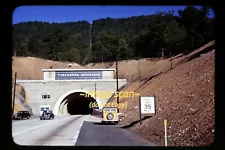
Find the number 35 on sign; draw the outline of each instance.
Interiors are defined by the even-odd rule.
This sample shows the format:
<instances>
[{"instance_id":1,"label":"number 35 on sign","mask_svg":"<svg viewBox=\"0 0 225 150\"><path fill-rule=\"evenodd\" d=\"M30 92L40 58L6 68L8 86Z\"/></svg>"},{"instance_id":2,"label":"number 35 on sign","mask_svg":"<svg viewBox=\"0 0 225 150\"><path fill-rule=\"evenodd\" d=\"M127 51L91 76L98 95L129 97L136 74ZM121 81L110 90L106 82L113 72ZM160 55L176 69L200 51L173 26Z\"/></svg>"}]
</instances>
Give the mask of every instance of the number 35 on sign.
<instances>
[{"instance_id":1,"label":"number 35 on sign","mask_svg":"<svg viewBox=\"0 0 225 150\"><path fill-rule=\"evenodd\" d=\"M147 97L140 97L140 101L141 113L144 114L155 114L155 98L154 96L151 96Z\"/></svg>"}]
</instances>

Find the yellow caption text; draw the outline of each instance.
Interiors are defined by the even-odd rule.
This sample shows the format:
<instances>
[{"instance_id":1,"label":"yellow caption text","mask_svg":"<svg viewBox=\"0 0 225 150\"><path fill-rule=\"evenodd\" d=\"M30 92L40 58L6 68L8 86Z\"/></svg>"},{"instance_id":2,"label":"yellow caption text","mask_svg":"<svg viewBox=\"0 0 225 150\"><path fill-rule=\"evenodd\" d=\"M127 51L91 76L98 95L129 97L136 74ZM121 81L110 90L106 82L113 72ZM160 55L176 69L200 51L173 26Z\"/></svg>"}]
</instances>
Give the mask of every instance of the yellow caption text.
<instances>
[{"instance_id":1,"label":"yellow caption text","mask_svg":"<svg viewBox=\"0 0 225 150\"><path fill-rule=\"evenodd\" d=\"M123 103L108 103L100 105L96 102L91 102L89 105L90 108L96 108L101 106L102 107L117 107L118 109L122 109L127 108L127 104L128 106L127 102Z\"/></svg>"},{"instance_id":2,"label":"yellow caption text","mask_svg":"<svg viewBox=\"0 0 225 150\"><path fill-rule=\"evenodd\" d=\"M96 98L101 98L105 99L106 98L110 98L114 93L114 97L128 98L129 97L139 96L139 94L134 92L114 92L116 93L110 92L105 92L99 91L101 92L87 92L86 94L82 93L81 92L80 96L91 97L95 97L96 95Z\"/></svg>"}]
</instances>

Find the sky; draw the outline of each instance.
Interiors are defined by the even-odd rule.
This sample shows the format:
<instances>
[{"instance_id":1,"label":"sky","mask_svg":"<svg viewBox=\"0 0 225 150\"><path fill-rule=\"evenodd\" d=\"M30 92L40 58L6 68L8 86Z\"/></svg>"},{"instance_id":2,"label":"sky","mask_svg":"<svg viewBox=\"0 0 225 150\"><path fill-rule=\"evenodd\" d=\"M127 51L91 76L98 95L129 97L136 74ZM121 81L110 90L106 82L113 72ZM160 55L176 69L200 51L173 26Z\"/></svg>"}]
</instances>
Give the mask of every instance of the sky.
<instances>
[{"instance_id":1,"label":"sky","mask_svg":"<svg viewBox=\"0 0 225 150\"><path fill-rule=\"evenodd\" d=\"M177 15L177 11L186 7L184 6L20 6L15 9L13 13L12 20L12 24L16 24L21 22L36 21L40 21L52 23L75 22L79 21L84 20L88 21L90 24L94 20L110 17L111 18L125 18L133 16L148 15L154 14L158 11L159 12L165 11L174 10L175 15ZM209 17L214 17L214 13L211 9ZM197 8L201 8L200 6L196 6Z\"/></svg>"}]
</instances>

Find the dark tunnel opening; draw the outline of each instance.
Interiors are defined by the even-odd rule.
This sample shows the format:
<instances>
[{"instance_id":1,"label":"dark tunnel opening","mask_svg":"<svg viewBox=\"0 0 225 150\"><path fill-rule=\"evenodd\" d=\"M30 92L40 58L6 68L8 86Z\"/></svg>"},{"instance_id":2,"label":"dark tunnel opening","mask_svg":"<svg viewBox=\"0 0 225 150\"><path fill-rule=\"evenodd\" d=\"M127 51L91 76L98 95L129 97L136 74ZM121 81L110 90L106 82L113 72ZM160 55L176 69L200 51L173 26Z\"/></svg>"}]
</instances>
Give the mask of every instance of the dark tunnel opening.
<instances>
[{"instance_id":1,"label":"dark tunnel opening","mask_svg":"<svg viewBox=\"0 0 225 150\"><path fill-rule=\"evenodd\" d=\"M70 99L72 100L68 103L67 108L69 114L71 115L84 114L82 115L87 114L92 114L93 110L89 106L90 101L89 101L86 99L82 97L81 97L74 99Z\"/></svg>"},{"instance_id":2,"label":"dark tunnel opening","mask_svg":"<svg viewBox=\"0 0 225 150\"><path fill-rule=\"evenodd\" d=\"M86 97L79 94L81 94L80 92L78 93L74 93L66 97L65 99L67 99L66 104L67 102L67 110L70 115L85 115L92 114L94 108L90 108L89 104L92 102L96 102L96 100L95 99L91 97ZM81 93L83 94L85 94L85 93Z\"/></svg>"}]
</instances>

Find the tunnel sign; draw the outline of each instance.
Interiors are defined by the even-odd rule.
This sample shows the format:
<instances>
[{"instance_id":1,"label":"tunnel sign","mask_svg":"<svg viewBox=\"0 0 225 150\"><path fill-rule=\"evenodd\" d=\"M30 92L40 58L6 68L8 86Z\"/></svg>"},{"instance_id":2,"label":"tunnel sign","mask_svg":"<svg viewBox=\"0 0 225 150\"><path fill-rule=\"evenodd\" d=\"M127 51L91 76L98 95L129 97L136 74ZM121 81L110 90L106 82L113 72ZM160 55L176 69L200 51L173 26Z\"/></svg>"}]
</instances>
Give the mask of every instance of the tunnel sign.
<instances>
[{"instance_id":1,"label":"tunnel sign","mask_svg":"<svg viewBox=\"0 0 225 150\"><path fill-rule=\"evenodd\" d=\"M82 80L97 79L102 79L102 71L56 71L55 74L55 80Z\"/></svg>"},{"instance_id":2,"label":"tunnel sign","mask_svg":"<svg viewBox=\"0 0 225 150\"><path fill-rule=\"evenodd\" d=\"M147 113L155 114L155 97L153 96L149 96L151 97L140 97L140 109L142 114L149 114Z\"/></svg>"}]
</instances>

